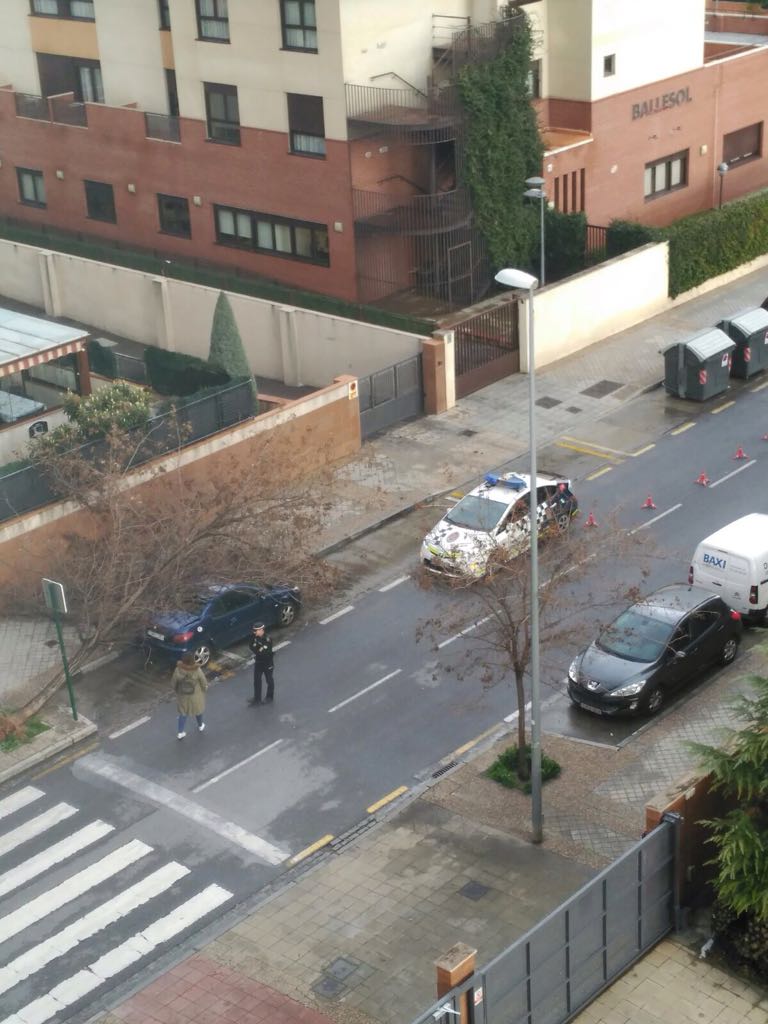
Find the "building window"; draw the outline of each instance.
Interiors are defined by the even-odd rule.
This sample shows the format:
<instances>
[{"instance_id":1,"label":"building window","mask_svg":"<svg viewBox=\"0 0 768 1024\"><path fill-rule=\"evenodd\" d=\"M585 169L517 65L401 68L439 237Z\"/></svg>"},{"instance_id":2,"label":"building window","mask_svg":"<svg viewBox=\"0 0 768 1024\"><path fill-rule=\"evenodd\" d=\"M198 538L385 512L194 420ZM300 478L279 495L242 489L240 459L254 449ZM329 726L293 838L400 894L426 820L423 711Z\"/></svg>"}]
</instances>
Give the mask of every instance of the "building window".
<instances>
[{"instance_id":1,"label":"building window","mask_svg":"<svg viewBox=\"0 0 768 1024\"><path fill-rule=\"evenodd\" d=\"M69 19L95 21L94 0L31 0L31 9L33 14Z\"/></svg>"},{"instance_id":2,"label":"building window","mask_svg":"<svg viewBox=\"0 0 768 1024\"><path fill-rule=\"evenodd\" d=\"M326 225L292 220L259 213L215 205L214 212L217 239L219 243L269 254L302 260L328 266L329 262L328 230Z\"/></svg>"},{"instance_id":3,"label":"building window","mask_svg":"<svg viewBox=\"0 0 768 1024\"><path fill-rule=\"evenodd\" d=\"M161 30L170 30L171 26L169 4L169 0L158 0L160 27Z\"/></svg>"},{"instance_id":4,"label":"building window","mask_svg":"<svg viewBox=\"0 0 768 1024\"><path fill-rule=\"evenodd\" d=\"M171 117L179 117L179 105L176 78L176 74L174 69L165 69L166 88L168 104L168 112Z\"/></svg>"},{"instance_id":5,"label":"building window","mask_svg":"<svg viewBox=\"0 0 768 1024\"><path fill-rule=\"evenodd\" d=\"M20 201L24 204L44 208L46 204L46 198L43 173L41 171L22 168L17 168L17 173Z\"/></svg>"},{"instance_id":6,"label":"building window","mask_svg":"<svg viewBox=\"0 0 768 1024\"><path fill-rule=\"evenodd\" d=\"M540 59L530 62L527 80L527 85L528 95L533 99L537 99L541 98L541 67L542 61Z\"/></svg>"},{"instance_id":7,"label":"building window","mask_svg":"<svg viewBox=\"0 0 768 1024\"><path fill-rule=\"evenodd\" d=\"M208 136L209 140L236 145L240 145L240 127L237 88L233 86L210 83L204 83Z\"/></svg>"},{"instance_id":8,"label":"building window","mask_svg":"<svg viewBox=\"0 0 768 1024\"><path fill-rule=\"evenodd\" d=\"M609 77L615 75L615 54L605 55L603 59L603 73L604 77Z\"/></svg>"},{"instance_id":9,"label":"building window","mask_svg":"<svg viewBox=\"0 0 768 1024\"><path fill-rule=\"evenodd\" d=\"M763 124L761 122L725 135L723 139L723 159L730 167L747 161L757 159L761 156L762 144L762 134Z\"/></svg>"},{"instance_id":10,"label":"building window","mask_svg":"<svg viewBox=\"0 0 768 1024\"><path fill-rule=\"evenodd\" d=\"M104 103L104 96L100 63L91 61L74 60L74 66L77 77L77 86L75 90L76 99L82 102Z\"/></svg>"},{"instance_id":11,"label":"building window","mask_svg":"<svg viewBox=\"0 0 768 1024\"><path fill-rule=\"evenodd\" d=\"M646 165L644 175L644 195L646 199L687 186L688 152L684 151Z\"/></svg>"},{"instance_id":12,"label":"building window","mask_svg":"<svg viewBox=\"0 0 768 1024\"><path fill-rule=\"evenodd\" d=\"M221 42L229 42L228 0L196 0L198 27L198 37L203 40Z\"/></svg>"},{"instance_id":13,"label":"building window","mask_svg":"<svg viewBox=\"0 0 768 1024\"><path fill-rule=\"evenodd\" d=\"M281 12L283 35L283 45L285 49L310 51L317 52L317 34L315 0L281 0Z\"/></svg>"},{"instance_id":14,"label":"building window","mask_svg":"<svg viewBox=\"0 0 768 1024\"><path fill-rule=\"evenodd\" d=\"M109 184L100 182L84 180L87 211L87 216L91 219L112 223L117 222L113 187Z\"/></svg>"},{"instance_id":15,"label":"building window","mask_svg":"<svg viewBox=\"0 0 768 1024\"><path fill-rule=\"evenodd\" d=\"M326 148L324 129L323 98L321 97L287 93L290 141L291 153L320 157L325 156Z\"/></svg>"},{"instance_id":16,"label":"building window","mask_svg":"<svg viewBox=\"0 0 768 1024\"><path fill-rule=\"evenodd\" d=\"M161 232L187 238L191 238L191 229L188 199L181 197L158 194L159 223Z\"/></svg>"}]
</instances>

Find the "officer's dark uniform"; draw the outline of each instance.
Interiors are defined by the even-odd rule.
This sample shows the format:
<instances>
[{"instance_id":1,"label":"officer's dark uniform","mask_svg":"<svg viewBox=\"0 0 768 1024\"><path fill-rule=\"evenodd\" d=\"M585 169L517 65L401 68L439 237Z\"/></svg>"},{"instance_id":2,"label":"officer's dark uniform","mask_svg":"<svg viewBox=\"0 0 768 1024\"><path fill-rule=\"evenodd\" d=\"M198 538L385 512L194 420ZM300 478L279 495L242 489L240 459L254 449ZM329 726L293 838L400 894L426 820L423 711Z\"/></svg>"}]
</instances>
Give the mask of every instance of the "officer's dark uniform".
<instances>
[{"instance_id":1,"label":"officer's dark uniform","mask_svg":"<svg viewBox=\"0 0 768 1024\"><path fill-rule=\"evenodd\" d=\"M273 668L274 660L272 639L265 633L262 637L253 632L249 642L249 648L254 653L253 694L252 704L261 704L261 690L262 676L266 679L267 687L266 691L265 702L271 702L274 698L274 689Z\"/></svg>"}]
</instances>

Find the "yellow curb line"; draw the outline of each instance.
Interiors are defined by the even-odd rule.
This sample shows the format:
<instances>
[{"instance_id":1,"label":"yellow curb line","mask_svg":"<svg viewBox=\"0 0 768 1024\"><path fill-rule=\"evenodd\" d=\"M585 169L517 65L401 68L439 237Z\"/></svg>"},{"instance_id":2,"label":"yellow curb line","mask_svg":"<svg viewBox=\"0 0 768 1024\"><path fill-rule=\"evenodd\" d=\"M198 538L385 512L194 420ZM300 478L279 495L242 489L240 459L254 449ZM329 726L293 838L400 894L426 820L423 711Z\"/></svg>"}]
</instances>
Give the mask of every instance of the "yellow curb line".
<instances>
[{"instance_id":1,"label":"yellow curb line","mask_svg":"<svg viewBox=\"0 0 768 1024\"><path fill-rule=\"evenodd\" d=\"M335 838L332 834L327 834L288 860L288 865L293 866L305 859L318 850L328 845Z\"/></svg>"},{"instance_id":2,"label":"yellow curb line","mask_svg":"<svg viewBox=\"0 0 768 1024\"><path fill-rule=\"evenodd\" d=\"M766 381L754 387L747 389L752 393L757 392L767 387L768 387L768 381Z\"/></svg>"},{"instance_id":3,"label":"yellow curb line","mask_svg":"<svg viewBox=\"0 0 768 1024\"><path fill-rule=\"evenodd\" d=\"M586 480L590 481L595 479L609 472L613 469L613 466L606 466L586 476Z\"/></svg>"},{"instance_id":4,"label":"yellow curb line","mask_svg":"<svg viewBox=\"0 0 768 1024\"><path fill-rule=\"evenodd\" d=\"M715 415L736 404L734 399L718 407L711 410L711 414Z\"/></svg>"},{"instance_id":5,"label":"yellow curb line","mask_svg":"<svg viewBox=\"0 0 768 1024\"><path fill-rule=\"evenodd\" d=\"M100 746L100 739L89 744L75 752L63 758L59 759L56 763L40 772L31 776L32 780L37 780L76 760Z\"/></svg>"},{"instance_id":6,"label":"yellow curb line","mask_svg":"<svg viewBox=\"0 0 768 1024\"><path fill-rule=\"evenodd\" d=\"M455 491L451 492L450 491L450 497L454 497L455 498L460 499L465 495L461 492Z\"/></svg>"},{"instance_id":7,"label":"yellow curb line","mask_svg":"<svg viewBox=\"0 0 768 1024\"><path fill-rule=\"evenodd\" d=\"M372 814L408 791L408 786L401 786L383 797L366 809L367 813Z\"/></svg>"},{"instance_id":8,"label":"yellow curb line","mask_svg":"<svg viewBox=\"0 0 768 1024\"><path fill-rule=\"evenodd\" d=\"M651 443L634 452L630 453L632 457L637 457L655 448L655 443Z\"/></svg>"},{"instance_id":9,"label":"yellow curb line","mask_svg":"<svg viewBox=\"0 0 768 1024\"><path fill-rule=\"evenodd\" d=\"M492 727L470 741L453 751L451 759L458 757L465 753L477 744L499 730L497 725Z\"/></svg>"},{"instance_id":10,"label":"yellow curb line","mask_svg":"<svg viewBox=\"0 0 768 1024\"><path fill-rule=\"evenodd\" d=\"M690 429L696 425L695 421L690 421L685 423L679 427L672 430L670 432L671 435L678 435Z\"/></svg>"},{"instance_id":11,"label":"yellow curb line","mask_svg":"<svg viewBox=\"0 0 768 1024\"><path fill-rule=\"evenodd\" d=\"M561 447L592 456L609 460L614 462L619 461L621 457L616 454L610 454L604 451L600 451L594 448L573 444L563 441L556 441L555 445Z\"/></svg>"}]
</instances>

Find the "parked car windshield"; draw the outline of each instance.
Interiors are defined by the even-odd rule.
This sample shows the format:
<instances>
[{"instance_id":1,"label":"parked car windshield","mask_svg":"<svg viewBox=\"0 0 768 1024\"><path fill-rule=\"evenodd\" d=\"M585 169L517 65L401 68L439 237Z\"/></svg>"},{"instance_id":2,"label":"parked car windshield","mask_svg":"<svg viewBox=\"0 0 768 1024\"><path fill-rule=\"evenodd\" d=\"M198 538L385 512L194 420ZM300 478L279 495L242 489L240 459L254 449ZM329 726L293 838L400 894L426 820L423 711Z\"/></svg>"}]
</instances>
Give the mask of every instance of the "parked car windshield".
<instances>
[{"instance_id":1,"label":"parked car windshield","mask_svg":"<svg viewBox=\"0 0 768 1024\"><path fill-rule=\"evenodd\" d=\"M509 507L504 503L476 495L469 494L462 499L445 515L444 519L454 525L469 529L487 532L491 532L497 525Z\"/></svg>"},{"instance_id":2,"label":"parked car windshield","mask_svg":"<svg viewBox=\"0 0 768 1024\"><path fill-rule=\"evenodd\" d=\"M654 662L660 657L667 645L673 632L673 627L668 623L641 612L636 608L631 608L621 614L597 641L598 647L609 653L628 660L647 663Z\"/></svg>"}]
</instances>

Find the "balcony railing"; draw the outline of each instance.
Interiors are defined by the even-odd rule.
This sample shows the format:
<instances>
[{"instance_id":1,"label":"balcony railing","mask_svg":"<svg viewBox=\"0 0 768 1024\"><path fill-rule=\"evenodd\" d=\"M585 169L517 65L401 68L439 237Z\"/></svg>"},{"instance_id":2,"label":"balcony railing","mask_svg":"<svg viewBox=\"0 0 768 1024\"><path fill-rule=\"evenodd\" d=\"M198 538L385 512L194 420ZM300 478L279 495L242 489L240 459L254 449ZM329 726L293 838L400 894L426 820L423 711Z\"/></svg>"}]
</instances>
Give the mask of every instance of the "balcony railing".
<instances>
[{"instance_id":1,"label":"balcony railing","mask_svg":"<svg viewBox=\"0 0 768 1024\"><path fill-rule=\"evenodd\" d=\"M353 207L356 225L358 229L405 235L435 234L463 227L470 223L472 212L470 200L466 189L461 188L456 190L425 195L401 195L356 189L353 189Z\"/></svg>"},{"instance_id":2,"label":"balcony railing","mask_svg":"<svg viewBox=\"0 0 768 1024\"><path fill-rule=\"evenodd\" d=\"M178 117L168 115L145 112L144 116L145 120L145 134L147 138L173 142L180 142L180 121Z\"/></svg>"},{"instance_id":3,"label":"balcony railing","mask_svg":"<svg viewBox=\"0 0 768 1024\"><path fill-rule=\"evenodd\" d=\"M455 89L448 85L425 94L414 88L391 88L346 84L347 117L350 122L352 137L362 137L383 131L415 144L434 143L454 139L456 134L456 120L459 109Z\"/></svg>"},{"instance_id":4,"label":"balcony railing","mask_svg":"<svg viewBox=\"0 0 768 1024\"><path fill-rule=\"evenodd\" d=\"M15 94L15 108L17 116L47 121L51 119L48 103L44 97L31 94L17 92Z\"/></svg>"},{"instance_id":5,"label":"balcony railing","mask_svg":"<svg viewBox=\"0 0 768 1024\"><path fill-rule=\"evenodd\" d=\"M87 127L87 114L85 104L74 101L74 95L70 93L49 97L45 97L18 92L14 94L16 115L20 117L24 117L56 123L83 127Z\"/></svg>"}]
</instances>

